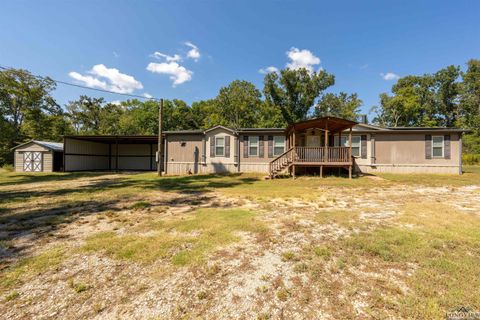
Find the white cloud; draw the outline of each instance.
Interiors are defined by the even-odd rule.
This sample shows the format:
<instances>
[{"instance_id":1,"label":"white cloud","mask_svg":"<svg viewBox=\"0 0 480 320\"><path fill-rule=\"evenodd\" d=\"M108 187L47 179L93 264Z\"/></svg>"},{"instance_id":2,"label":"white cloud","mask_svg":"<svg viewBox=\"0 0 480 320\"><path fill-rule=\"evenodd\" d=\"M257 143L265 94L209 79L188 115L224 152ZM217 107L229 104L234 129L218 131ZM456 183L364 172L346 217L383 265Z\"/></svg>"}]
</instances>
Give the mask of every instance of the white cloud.
<instances>
[{"instance_id":1,"label":"white cloud","mask_svg":"<svg viewBox=\"0 0 480 320\"><path fill-rule=\"evenodd\" d=\"M380 75L383 79L387 81L396 80L400 78L400 76L392 72L386 72L388 73L383 74L385 73L380 73Z\"/></svg>"},{"instance_id":2,"label":"white cloud","mask_svg":"<svg viewBox=\"0 0 480 320\"><path fill-rule=\"evenodd\" d=\"M154 97L150 94L145 92L144 94L143 92L143 95L144 97L150 99Z\"/></svg>"},{"instance_id":3,"label":"white cloud","mask_svg":"<svg viewBox=\"0 0 480 320\"><path fill-rule=\"evenodd\" d=\"M269 67L259 69L259 73L264 74L273 73L277 73L279 72L278 68L277 68L273 66L269 66Z\"/></svg>"},{"instance_id":4,"label":"white cloud","mask_svg":"<svg viewBox=\"0 0 480 320\"><path fill-rule=\"evenodd\" d=\"M107 68L104 64L93 65L91 70L87 71L87 76L73 71L69 73L69 76L88 87L97 88L112 91L119 93L131 93L137 89L143 89L143 85L132 76L121 73L118 69L112 68Z\"/></svg>"},{"instance_id":5,"label":"white cloud","mask_svg":"<svg viewBox=\"0 0 480 320\"><path fill-rule=\"evenodd\" d=\"M304 68L312 72L313 70L313 66L320 64L320 59L316 56L310 51L305 49L299 50L298 48L292 47L289 51L285 52L290 60L286 65L287 68L296 70L297 69Z\"/></svg>"},{"instance_id":6,"label":"white cloud","mask_svg":"<svg viewBox=\"0 0 480 320\"><path fill-rule=\"evenodd\" d=\"M182 60L181 56L177 54L176 54L172 56L156 51L150 56L159 59L164 59L168 62L178 62Z\"/></svg>"},{"instance_id":7,"label":"white cloud","mask_svg":"<svg viewBox=\"0 0 480 320\"><path fill-rule=\"evenodd\" d=\"M190 42L186 41L188 42L183 43L187 46L191 48L187 53L187 57L192 59L197 62L201 55L199 50L198 47Z\"/></svg>"},{"instance_id":8,"label":"white cloud","mask_svg":"<svg viewBox=\"0 0 480 320\"><path fill-rule=\"evenodd\" d=\"M180 65L176 62L167 62L169 63L163 62L165 63L148 63L147 70L154 73L165 74L170 75L170 78L173 82L173 88L175 86L191 80L193 72Z\"/></svg>"}]
</instances>

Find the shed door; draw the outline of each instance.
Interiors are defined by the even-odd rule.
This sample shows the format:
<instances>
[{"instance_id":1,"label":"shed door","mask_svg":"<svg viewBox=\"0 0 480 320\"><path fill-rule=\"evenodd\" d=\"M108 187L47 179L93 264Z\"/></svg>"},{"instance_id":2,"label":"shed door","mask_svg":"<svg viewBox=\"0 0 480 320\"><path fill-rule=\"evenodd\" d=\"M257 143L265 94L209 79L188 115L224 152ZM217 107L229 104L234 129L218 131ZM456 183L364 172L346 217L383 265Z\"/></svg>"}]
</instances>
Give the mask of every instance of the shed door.
<instances>
[{"instance_id":1,"label":"shed door","mask_svg":"<svg viewBox=\"0 0 480 320\"><path fill-rule=\"evenodd\" d=\"M42 170L42 153L40 152L25 152L23 153L24 161L24 171L27 172L41 172Z\"/></svg>"}]
</instances>

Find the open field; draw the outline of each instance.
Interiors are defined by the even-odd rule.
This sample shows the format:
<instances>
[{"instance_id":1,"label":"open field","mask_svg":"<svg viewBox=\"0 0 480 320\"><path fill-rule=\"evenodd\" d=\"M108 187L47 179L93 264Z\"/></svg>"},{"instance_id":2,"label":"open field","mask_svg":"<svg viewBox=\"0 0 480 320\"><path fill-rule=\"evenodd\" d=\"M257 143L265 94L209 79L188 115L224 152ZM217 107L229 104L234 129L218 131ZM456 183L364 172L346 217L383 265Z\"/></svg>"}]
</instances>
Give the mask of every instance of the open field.
<instances>
[{"instance_id":1,"label":"open field","mask_svg":"<svg viewBox=\"0 0 480 320\"><path fill-rule=\"evenodd\" d=\"M4 317L14 319L39 318L48 319L99 318L178 319L325 319L371 318L438 319L445 317L445 312L463 304L480 311L480 167L467 167L463 176L431 175L394 175L366 176L350 180L338 177L265 180L256 175L159 177L152 173L131 174L93 173L20 174L0 172L0 311Z\"/></svg>"}]
</instances>

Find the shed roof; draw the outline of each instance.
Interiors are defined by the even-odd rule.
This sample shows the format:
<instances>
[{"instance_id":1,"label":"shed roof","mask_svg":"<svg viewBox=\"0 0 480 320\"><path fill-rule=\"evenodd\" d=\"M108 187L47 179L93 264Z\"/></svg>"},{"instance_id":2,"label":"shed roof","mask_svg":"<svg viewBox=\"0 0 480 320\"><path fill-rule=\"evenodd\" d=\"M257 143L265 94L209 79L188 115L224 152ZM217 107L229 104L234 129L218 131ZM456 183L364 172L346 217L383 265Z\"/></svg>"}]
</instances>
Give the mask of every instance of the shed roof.
<instances>
[{"instance_id":1,"label":"shed roof","mask_svg":"<svg viewBox=\"0 0 480 320\"><path fill-rule=\"evenodd\" d=\"M16 149L20 147L24 146L30 143L34 143L44 147L52 151L61 152L63 151L63 143L53 142L47 141L31 140L29 141L24 143L17 146L11 149Z\"/></svg>"}]
</instances>

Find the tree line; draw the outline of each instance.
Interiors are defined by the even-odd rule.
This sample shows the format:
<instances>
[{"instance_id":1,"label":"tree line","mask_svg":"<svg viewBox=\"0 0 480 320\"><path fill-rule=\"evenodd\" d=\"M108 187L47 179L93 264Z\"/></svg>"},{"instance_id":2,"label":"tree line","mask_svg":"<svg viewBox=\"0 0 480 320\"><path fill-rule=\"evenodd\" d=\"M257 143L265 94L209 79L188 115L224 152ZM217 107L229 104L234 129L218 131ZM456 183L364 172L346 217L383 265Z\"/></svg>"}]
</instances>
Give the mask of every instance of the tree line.
<instances>
[{"instance_id":1,"label":"tree line","mask_svg":"<svg viewBox=\"0 0 480 320\"><path fill-rule=\"evenodd\" d=\"M248 81L236 80L221 88L215 98L194 102L190 105L180 99L164 100L164 130L206 129L218 124L234 128L247 127L284 127L289 123L327 115L355 120L359 119L362 102L356 93L325 93L327 89L335 84L335 76L325 71L311 72L305 69L284 69L277 73L270 73L265 76L262 91ZM107 102L104 98L96 98L83 95L61 107L52 96L57 84L52 79L37 77L25 70L10 69L0 71L0 166L12 162L12 147L30 139L60 141L63 135L80 134L117 135L156 134L158 130L158 102L153 100L143 101L132 99L116 103ZM391 94L381 93L379 105L371 108L376 124L384 126L454 126L470 128L475 132L468 140L467 151L480 153L480 64L480 60L469 60L465 72L458 66L449 66L433 74L403 77L393 85Z\"/></svg>"}]
</instances>

